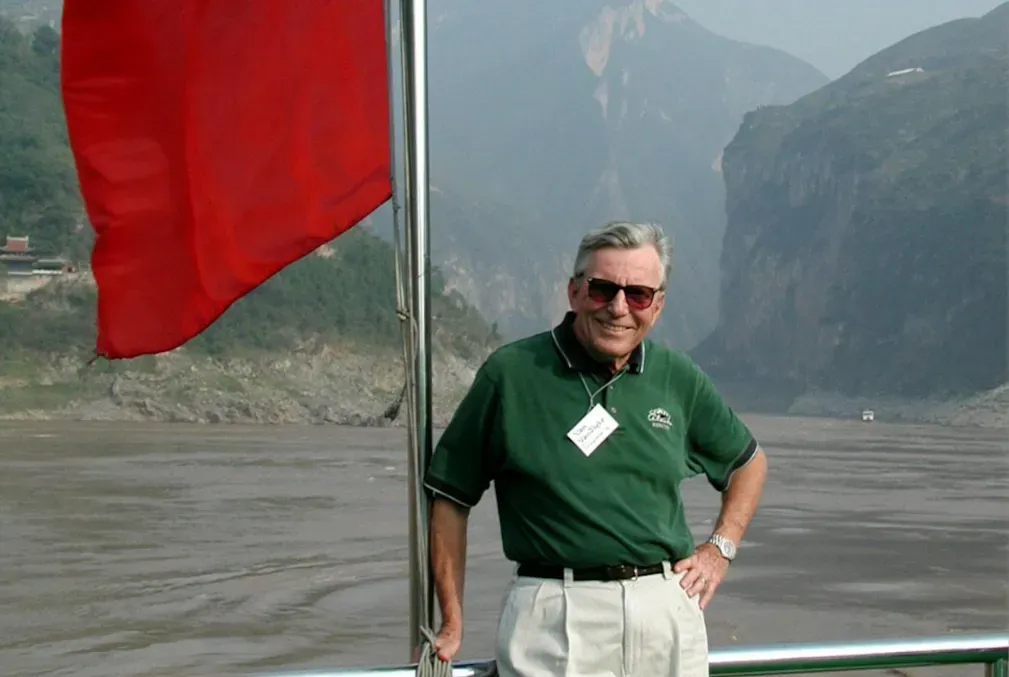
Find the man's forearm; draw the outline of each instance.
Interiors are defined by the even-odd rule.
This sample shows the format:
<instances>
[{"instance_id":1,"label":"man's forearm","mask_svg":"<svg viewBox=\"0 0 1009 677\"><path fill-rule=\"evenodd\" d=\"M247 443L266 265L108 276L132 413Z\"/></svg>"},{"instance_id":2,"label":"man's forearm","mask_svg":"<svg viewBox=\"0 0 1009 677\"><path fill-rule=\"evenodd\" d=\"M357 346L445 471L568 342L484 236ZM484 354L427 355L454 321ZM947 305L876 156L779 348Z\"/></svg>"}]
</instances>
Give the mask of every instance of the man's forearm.
<instances>
[{"instance_id":1,"label":"man's forearm","mask_svg":"<svg viewBox=\"0 0 1009 677\"><path fill-rule=\"evenodd\" d=\"M430 542L432 566L435 586L440 606L443 623L461 627L466 553L468 514L469 509L443 497L436 497L432 505Z\"/></svg>"},{"instance_id":2,"label":"man's forearm","mask_svg":"<svg viewBox=\"0 0 1009 677\"><path fill-rule=\"evenodd\" d=\"M755 513L761 498L767 474L767 461L765 453L758 447L754 456L746 465L735 472L728 487L722 496L722 506L714 532L723 536L739 545Z\"/></svg>"}]
</instances>

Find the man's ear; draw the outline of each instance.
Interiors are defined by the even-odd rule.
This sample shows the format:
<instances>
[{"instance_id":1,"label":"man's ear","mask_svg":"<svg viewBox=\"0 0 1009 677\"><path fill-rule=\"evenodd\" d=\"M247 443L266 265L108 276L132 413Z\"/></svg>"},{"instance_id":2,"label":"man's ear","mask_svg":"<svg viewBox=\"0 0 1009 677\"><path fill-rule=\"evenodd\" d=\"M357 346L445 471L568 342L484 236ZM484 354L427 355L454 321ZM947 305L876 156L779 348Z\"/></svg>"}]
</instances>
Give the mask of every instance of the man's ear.
<instances>
[{"instance_id":1,"label":"man's ear","mask_svg":"<svg viewBox=\"0 0 1009 677\"><path fill-rule=\"evenodd\" d=\"M653 304L655 307L653 321L653 326L656 324L661 316L664 309L667 296L664 290L663 291L657 292Z\"/></svg>"}]
</instances>

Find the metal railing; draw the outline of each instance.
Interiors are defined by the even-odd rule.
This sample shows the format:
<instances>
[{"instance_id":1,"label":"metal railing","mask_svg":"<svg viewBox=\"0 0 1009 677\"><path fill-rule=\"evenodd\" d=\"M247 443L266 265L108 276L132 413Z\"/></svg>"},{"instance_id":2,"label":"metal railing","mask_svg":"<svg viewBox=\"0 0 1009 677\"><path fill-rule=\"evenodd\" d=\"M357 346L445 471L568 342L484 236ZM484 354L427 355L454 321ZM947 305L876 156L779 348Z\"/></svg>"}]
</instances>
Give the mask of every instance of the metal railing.
<instances>
[{"instance_id":1,"label":"metal railing","mask_svg":"<svg viewBox=\"0 0 1009 677\"><path fill-rule=\"evenodd\" d=\"M711 677L740 677L862 670L887 670L934 666L984 665L986 677L1009 677L1009 635L987 635L983 636L955 636L936 638L829 644L800 644L731 648L712 651L709 664ZM270 677L414 677L415 666L401 666L292 673L276 673ZM496 673L493 661L455 664L452 677L493 677Z\"/></svg>"}]
</instances>

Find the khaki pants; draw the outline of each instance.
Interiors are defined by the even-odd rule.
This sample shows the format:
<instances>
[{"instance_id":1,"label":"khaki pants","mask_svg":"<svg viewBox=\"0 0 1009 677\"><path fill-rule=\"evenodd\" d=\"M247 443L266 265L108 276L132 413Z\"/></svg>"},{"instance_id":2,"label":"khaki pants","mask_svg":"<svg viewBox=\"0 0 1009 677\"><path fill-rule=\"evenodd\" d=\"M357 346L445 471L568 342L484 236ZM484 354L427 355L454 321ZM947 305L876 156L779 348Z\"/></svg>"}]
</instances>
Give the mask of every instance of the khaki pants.
<instances>
[{"instance_id":1,"label":"khaki pants","mask_svg":"<svg viewBox=\"0 0 1009 677\"><path fill-rule=\"evenodd\" d=\"M496 656L498 672L502 677L541 677L554 676L577 677L708 677L708 652L706 628L698 597L689 598L680 585L681 575L673 573L668 562L663 573L632 580L606 582L564 580L516 577L508 587L499 624Z\"/></svg>"}]
</instances>

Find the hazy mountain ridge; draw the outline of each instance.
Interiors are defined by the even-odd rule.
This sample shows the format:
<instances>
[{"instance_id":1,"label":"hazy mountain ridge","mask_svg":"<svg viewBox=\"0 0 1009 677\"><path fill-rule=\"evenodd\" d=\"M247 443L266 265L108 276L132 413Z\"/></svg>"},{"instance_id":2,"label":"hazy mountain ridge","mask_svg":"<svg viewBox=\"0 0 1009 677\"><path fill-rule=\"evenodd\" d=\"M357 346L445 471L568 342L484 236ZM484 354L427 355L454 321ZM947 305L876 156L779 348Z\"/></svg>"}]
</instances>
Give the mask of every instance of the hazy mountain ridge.
<instances>
[{"instance_id":1,"label":"hazy mountain ridge","mask_svg":"<svg viewBox=\"0 0 1009 677\"><path fill-rule=\"evenodd\" d=\"M563 309L563 287L578 239L585 230L614 218L659 221L674 238L677 249L673 283L677 296L663 321L662 335L679 345L693 345L715 325L717 298L717 262L724 222L718 156L746 111L761 104L789 102L827 81L825 77L809 65L780 52L720 38L693 22L672 3L656 0L613 3L587 2L555 11L526 0L506 5L475 5L445 0L434 3L431 48L432 165L436 183L477 204L508 204L512 221L481 235L481 247L471 245L458 230L479 225L454 221L433 208L434 258L446 265L447 278L512 335L545 328ZM514 230L534 233L517 255L509 255ZM490 263L512 280L481 280L480 270ZM514 294L529 300L516 304Z\"/></svg>"},{"instance_id":2,"label":"hazy mountain ridge","mask_svg":"<svg viewBox=\"0 0 1009 677\"><path fill-rule=\"evenodd\" d=\"M748 114L723 156L728 223L722 260L721 312L718 328L693 354L720 382L757 384L785 393L833 392L848 396L957 397L996 388L1007 380L1006 348L1007 96L1009 2L980 19L955 21L918 33L866 60L848 75L788 106L763 108Z\"/></svg>"},{"instance_id":3,"label":"hazy mountain ridge","mask_svg":"<svg viewBox=\"0 0 1009 677\"><path fill-rule=\"evenodd\" d=\"M57 27L62 11L62 0L0 0L0 14L6 17L22 30L31 31L41 26Z\"/></svg>"}]
</instances>

